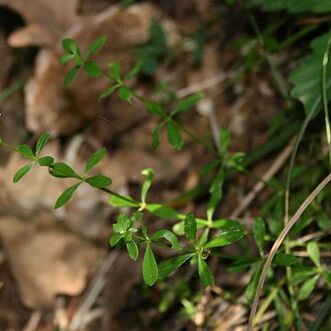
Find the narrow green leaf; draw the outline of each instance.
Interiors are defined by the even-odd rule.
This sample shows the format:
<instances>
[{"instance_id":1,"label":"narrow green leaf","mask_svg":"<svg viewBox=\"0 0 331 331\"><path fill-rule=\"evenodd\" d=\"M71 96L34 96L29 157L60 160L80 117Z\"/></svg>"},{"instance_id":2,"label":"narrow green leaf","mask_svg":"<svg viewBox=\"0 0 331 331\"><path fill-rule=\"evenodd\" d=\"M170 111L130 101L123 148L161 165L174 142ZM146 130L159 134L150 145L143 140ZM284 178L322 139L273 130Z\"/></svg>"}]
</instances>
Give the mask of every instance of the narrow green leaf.
<instances>
[{"instance_id":1,"label":"narrow green leaf","mask_svg":"<svg viewBox=\"0 0 331 331\"><path fill-rule=\"evenodd\" d=\"M132 260L136 261L138 258L139 254L138 247L135 241L132 240L132 241L126 243L127 250L129 255Z\"/></svg>"},{"instance_id":2,"label":"narrow green leaf","mask_svg":"<svg viewBox=\"0 0 331 331\"><path fill-rule=\"evenodd\" d=\"M34 160L34 154L30 146L26 145L27 144L22 144L17 147L16 151L24 157L31 160Z\"/></svg>"},{"instance_id":3,"label":"narrow green leaf","mask_svg":"<svg viewBox=\"0 0 331 331\"><path fill-rule=\"evenodd\" d=\"M88 57L94 54L102 48L106 43L108 38L106 37L108 36L100 36L102 37L98 37L89 47L87 55Z\"/></svg>"},{"instance_id":4,"label":"narrow green leaf","mask_svg":"<svg viewBox=\"0 0 331 331\"><path fill-rule=\"evenodd\" d=\"M79 49L77 44L74 40L69 38L66 38L62 40L62 46L65 52L69 53L70 54L74 54L79 53Z\"/></svg>"},{"instance_id":5,"label":"narrow green leaf","mask_svg":"<svg viewBox=\"0 0 331 331\"><path fill-rule=\"evenodd\" d=\"M205 288L209 286L213 286L214 284L214 278L207 264L203 258L199 257L198 260L198 271L199 277L204 287Z\"/></svg>"},{"instance_id":6,"label":"narrow green leaf","mask_svg":"<svg viewBox=\"0 0 331 331\"><path fill-rule=\"evenodd\" d=\"M189 240L193 241L197 240L196 239L197 226L196 221L194 214L190 213L185 217L184 226L185 235Z\"/></svg>"},{"instance_id":7,"label":"narrow green leaf","mask_svg":"<svg viewBox=\"0 0 331 331\"><path fill-rule=\"evenodd\" d=\"M115 84L117 85L114 85L110 86L103 91L100 95L99 98L102 99L107 97L113 94L118 87L119 89L119 85Z\"/></svg>"},{"instance_id":8,"label":"narrow green leaf","mask_svg":"<svg viewBox=\"0 0 331 331\"><path fill-rule=\"evenodd\" d=\"M102 188L111 185L112 181L109 177L101 175L98 175L90 177L85 180L88 184L95 188Z\"/></svg>"},{"instance_id":9,"label":"narrow green leaf","mask_svg":"<svg viewBox=\"0 0 331 331\"><path fill-rule=\"evenodd\" d=\"M264 247L265 226L265 224L261 217L259 217L255 219L253 225L253 234L255 241L256 244L260 253L260 255L263 255Z\"/></svg>"},{"instance_id":10,"label":"narrow green leaf","mask_svg":"<svg viewBox=\"0 0 331 331\"><path fill-rule=\"evenodd\" d=\"M39 154L43 149L47 143L50 137L49 133L45 132L47 133L43 133L39 138L36 145L36 155L40 155Z\"/></svg>"},{"instance_id":11,"label":"narrow green leaf","mask_svg":"<svg viewBox=\"0 0 331 331\"><path fill-rule=\"evenodd\" d=\"M87 173L93 168L103 159L106 154L106 149L104 148L100 148L100 149L96 151L93 155L91 155L86 164L84 171L84 173Z\"/></svg>"},{"instance_id":12,"label":"narrow green leaf","mask_svg":"<svg viewBox=\"0 0 331 331\"><path fill-rule=\"evenodd\" d=\"M165 278L174 272L187 261L194 256L194 253L188 253L190 254L181 255L167 260L163 260L159 265L159 279L163 279Z\"/></svg>"},{"instance_id":13,"label":"narrow green leaf","mask_svg":"<svg viewBox=\"0 0 331 331\"><path fill-rule=\"evenodd\" d=\"M274 259L273 260L273 264L281 266L289 266L294 265L299 263L300 261L297 257L291 254L289 254L281 253L281 252L276 254Z\"/></svg>"},{"instance_id":14,"label":"narrow green leaf","mask_svg":"<svg viewBox=\"0 0 331 331\"><path fill-rule=\"evenodd\" d=\"M126 86L121 86L119 89L119 96L121 100L126 101L130 103L131 103L134 96L134 92L129 88Z\"/></svg>"},{"instance_id":15,"label":"narrow green leaf","mask_svg":"<svg viewBox=\"0 0 331 331\"><path fill-rule=\"evenodd\" d=\"M258 282L263 264L263 261L259 262L257 262L253 267L254 272L253 272L250 280L247 286L245 291L245 295L248 301L251 302L252 302L253 299L256 292Z\"/></svg>"},{"instance_id":16,"label":"narrow green leaf","mask_svg":"<svg viewBox=\"0 0 331 331\"><path fill-rule=\"evenodd\" d=\"M162 229L157 231L152 235L151 240L156 241L162 238L166 239L171 245L172 250L173 249L177 249L179 248L179 244L178 240L176 236L173 232L170 231L165 229Z\"/></svg>"},{"instance_id":17,"label":"narrow green leaf","mask_svg":"<svg viewBox=\"0 0 331 331\"><path fill-rule=\"evenodd\" d=\"M121 213L118 217L117 220L117 222L113 224L113 228L115 232L123 234L129 229L131 225L131 221L130 220L126 214Z\"/></svg>"},{"instance_id":18,"label":"narrow green leaf","mask_svg":"<svg viewBox=\"0 0 331 331\"><path fill-rule=\"evenodd\" d=\"M152 286L156 281L158 277L158 268L156 260L153 252L149 244L148 246L147 244L143 260L143 264L142 268L143 278L146 284L150 286Z\"/></svg>"},{"instance_id":19,"label":"narrow green leaf","mask_svg":"<svg viewBox=\"0 0 331 331\"><path fill-rule=\"evenodd\" d=\"M76 178L80 179L80 176L68 165L64 163L60 162L56 163L55 162L50 170L50 174L55 177L66 178Z\"/></svg>"},{"instance_id":20,"label":"narrow green leaf","mask_svg":"<svg viewBox=\"0 0 331 331\"><path fill-rule=\"evenodd\" d=\"M224 169L222 166L217 173L210 187L209 192L211 194L210 198L208 202L207 211L207 218L208 220L212 220L215 211L222 197L223 193L223 186L225 175Z\"/></svg>"},{"instance_id":21,"label":"narrow green leaf","mask_svg":"<svg viewBox=\"0 0 331 331\"><path fill-rule=\"evenodd\" d=\"M245 269L252 266L255 263L261 261L262 258L261 257L251 256L244 256L236 259L227 269L228 271L235 272Z\"/></svg>"},{"instance_id":22,"label":"narrow green leaf","mask_svg":"<svg viewBox=\"0 0 331 331\"><path fill-rule=\"evenodd\" d=\"M146 178L143 183L141 190L141 202L144 203L146 202L146 198L154 177L154 170L150 168L146 168L140 173L145 176L146 176Z\"/></svg>"},{"instance_id":23,"label":"narrow green leaf","mask_svg":"<svg viewBox=\"0 0 331 331\"><path fill-rule=\"evenodd\" d=\"M109 66L113 78L117 83L121 85L123 83L121 77L121 67L120 63L114 61L109 64L108 63L108 68Z\"/></svg>"},{"instance_id":24,"label":"narrow green leaf","mask_svg":"<svg viewBox=\"0 0 331 331\"><path fill-rule=\"evenodd\" d=\"M114 233L109 239L109 243L111 247L114 247L123 237L123 235L119 233Z\"/></svg>"},{"instance_id":25,"label":"narrow green leaf","mask_svg":"<svg viewBox=\"0 0 331 331\"><path fill-rule=\"evenodd\" d=\"M168 139L171 145L177 150L181 150L182 148L184 143L177 125L173 120L168 120L167 123L167 129Z\"/></svg>"},{"instance_id":26,"label":"narrow green leaf","mask_svg":"<svg viewBox=\"0 0 331 331\"><path fill-rule=\"evenodd\" d=\"M161 104L161 103L155 101L149 100L144 102L144 105L148 113L152 115L164 116L165 114L165 113Z\"/></svg>"},{"instance_id":27,"label":"narrow green leaf","mask_svg":"<svg viewBox=\"0 0 331 331\"><path fill-rule=\"evenodd\" d=\"M158 126L153 130L152 135L152 148L156 150L160 145L160 126Z\"/></svg>"},{"instance_id":28,"label":"narrow green leaf","mask_svg":"<svg viewBox=\"0 0 331 331\"><path fill-rule=\"evenodd\" d=\"M139 62L135 64L128 72L125 76L125 79L129 79L138 75L138 74L141 70L141 62Z\"/></svg>"},{"instance_id":29,"label":"narrow green leaf","mask_svg":"<svg viewBox=\"0 0 331 331\"><path fill-rule=\"evenodd\" d=\"M68 188L60 195L55 204L55 207L53 208L57 209L61 207L67 203L71 199L81 183L76 183L78 184L73 185Z\"/></svg>"},{"instance_id":30,"label":"narrow green leaf","mask_svg":"<svg viewBox=\"0 0 331 331\"><path fill-rule=\"evenodd\" d=\"M66 54L62 55L59 59L59 63L61 64L65 64L69 62L74 59L74 55L72 54Z\"/></svg>"},{"instance_id":31,"label":"narrow green leaf","mask_svg":"<svg viewBox=\"0 0 331 331\"><path fill-rule=\"evenodd\" d=\"M126 207L139 207L139 203L128 196L119 196L111 195L108 201L109 204L115 207L121 207L119 208Z\"/></svg>"},{"instance_id":32,"label":"narrow green leaf","mask_svg":"<svg viewBox=\"0 0 331 331\"><path fill-rule=\"evenodd\" d=\"M54 158L50 156L45 156L38 159L39 166L40 165L41 166L51 166L54 162Z\"/></svg>"},{"instance_id":33,"label":"narrow green leaf","mask_svg":"<svg viewBox=\"0 0 331 331\"><path fill-rule=\"evenodd\" d=\"M101 76L102 72L102 70L96 62L92 60L89 60L83 63L83 67L85 71L89 76L94 78L99 77Z\"/></svg>"},{"instance_id":34,"label":"narrow green leaf","mask_svg":"<svg viewBox=\"0 0 331 331\"><path fill-rule=\"evenodd\" d=\"M195 93L179 101L178 103L172 111L171 114L172 116L184 111L188 110L193 107L203 98L203 94L201 93Z\"/></svg>"},{"instance_id":35,"label":"narrow green leaf","mask_svg":"<svg viewBox=\"0 0 331 331\"><path fill-rule=\"evenodd\" d=\"M211 239L205 246L206 249L218 247L221 247L229 245L239 240L244 237L244 232L240 229L235 229L225 232L224 232L220 235Z\"/></svg>"},{"instance_id":36,"label":"narrow green leaf","mask_svg":"<svg viewBox=\"0 0 331 331\"><path fill-rule=\"evenodd\" d=\"M73 67L66 75L64 81L64 87L68 87L72 82L78 71L79 67L77 66Z\"/></svg>"},{"instance_id":37,"label":"narrow green leaf","mask_svg":"<svg viewBox=\"0 0 331 331\"><path fill-rule=\"evenodd\" d=\"M309 242L307 246L307 251L310 258L319 269L320 267L320 251L317 243L315 242Z\"/></svg>"},{"instance_id":38,"label":"narrow green leaf","mask_svg":"<svg viewBox=\"0 0 331 331\"><path fill-rule=\"evenodd\" d=\"M16 172L13 178L13 182L16 183L31 170L32 166L32 164L28 164L22 167L18 170Z\"/></svg>"},{"instance_id":39,"label":"narrow green leaf","mask_svg":"<svg viewBox=\"0 0 331 331\"><path fill-rule=\"evenodd\" d=\"M161 218L166 219L176 219L178 214L177 211L169 207L163 205L157 204L147 204L146 206L146 210L147 210L151 213Z\"/></svg>"},{"instance_id":40,"label":"narrow green leaf","mask_svg":"<svg viewBox=\"0 0 331 331\"><path fill-rule=\"evenodd\" d=\"M324 271L322 274L326 282L330 287L331 285L331 271Z\"/></svg>"},{"instance_id":41,"label":"narrow green leaf","mask_svg":"<svg viewBox=\"0 0 331 331\"><path fill-rule=\"evenodd\" d=\"M305 282L304 282L299 291L298 298L298 300L302 301L308 298L314 289L317 282L319 278L319 275L315 275L315 276L309 279Z\"/></svg>"}]
</instances>

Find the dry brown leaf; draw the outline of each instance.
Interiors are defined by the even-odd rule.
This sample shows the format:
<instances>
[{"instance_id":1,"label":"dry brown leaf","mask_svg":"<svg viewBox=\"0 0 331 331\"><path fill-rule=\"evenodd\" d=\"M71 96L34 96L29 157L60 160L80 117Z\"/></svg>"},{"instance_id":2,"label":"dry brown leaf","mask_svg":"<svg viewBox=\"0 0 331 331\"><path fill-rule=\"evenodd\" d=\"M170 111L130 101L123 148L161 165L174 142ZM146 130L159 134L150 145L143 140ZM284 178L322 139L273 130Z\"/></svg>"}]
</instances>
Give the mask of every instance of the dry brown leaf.
<instances>
[{"instance_id":1,"label":"dry brown leaf","mask_svg":"<svg viewBox=\"0 0 331 331\"><path fill-rule=\"evenodd\" d=\"M96 119L100 111L100 105L97 101L99 93L110 84L104 79L93 79L82 73L79 74L72 87L67 89L63 88L64 77L71 67L58 64L58 59L61 52L59 44L61 38L68 36L77 40L82 50L86 50L91 43L98 37L102 35L108 36L109 40L103 49L95 58L103 68L111 61L116 60L120 61L125 71L133 63L134 58L128 50L147 41L150 33L149 29L153 18L160 15L155 6L147 3L134 5L123 11L119 6L112 6L100 14L91 16L76 23L68 30L63 30L61 36L52 48L41 50L37 57L34 76L27 85L25 93L26 97L26 119L28 128L37 134L47 130L55 135L72 133L90 121Z\"/></svg>"},{"instance_id":2,"label":"dry brown leaf","mask_svg":"<svg viewBox=\"0 0 331 331\"><path fill-rule=\"evenodd\" d=\"M9 260L12 273L18 286L22 301L27 306L33 308L40 308L52 305L54 302L54 297L59 294L74 295L80 294L86 285L86 279L92 268L101 256L100 251L88 241L79 237L71 232L64 230L60 223L56 222L52 219L45 220L43 215L35 215L34 218L43 218L38 220L34 219L21 219L10 217L4 217L0 218L0 235ZM48 223L42 226L37 222Z\"/></svg>"},{"instance_id":3,"label":"dry brown leaf","mask_svg":"<svg viewBox=\"0 0 331 331\"><path fill-rule=\"evenodd\" d=\"M10 45L14 47L21 47L33 45L46 45L51 46L58 42L59 38L63 35L63 31L68 29L79 20L79 18L76 12L78 3L79 0L58 0L54 1L46 0L29 0L28 4L23 0L0 0L0 5L5 6L15 11L22 16L27 24L27 26L14 32L9 38ZM36 33L37 30L41 33Z\"/></svg>"}]
</instances>

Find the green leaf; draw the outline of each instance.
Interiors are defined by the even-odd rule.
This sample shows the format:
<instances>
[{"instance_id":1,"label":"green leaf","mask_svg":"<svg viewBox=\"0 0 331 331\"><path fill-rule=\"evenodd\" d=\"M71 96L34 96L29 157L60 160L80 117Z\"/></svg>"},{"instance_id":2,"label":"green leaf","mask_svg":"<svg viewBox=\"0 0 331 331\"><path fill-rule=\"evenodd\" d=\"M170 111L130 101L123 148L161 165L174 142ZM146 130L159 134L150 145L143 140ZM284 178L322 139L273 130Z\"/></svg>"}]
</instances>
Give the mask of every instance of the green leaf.
<instances>
[{"instance_id":1,"label":"green leaf","mask_svg":"<svg viewBox=\"0 0 331 331\"><path fill-rule=\"evenodd\" d=\"M227 232L224 232L220 235L211 239L205 246L206 249L218 247L221 247L229 245L239 240L244 237L244 232L240 229L235 229Z\"/></svg>"},{"instance_id":2,"label":"green leaf","mask_svg":"<svg viewBox=\"0 0 331 331\"><path fill-rule=\"evenodd\" d=\"M156 281L158 277L158 268L154 254L149 244L148 246L147 244L143 260L143 264L142 268L143 278L146 284L150 286L152 286Z\"/></svg>"},{"instance_id":3,"label":"green leaf","mask_svg":"<svg viewBox=\"0 0 331 331\"><path fill-rule=\"evenodd\" d=\"M253 235L257 246L261 256L262 254L263 256L264 246L265 226L265 224L262 218L257 218L254 220L253 227Z\"/></svg>"},{"instance_id":4,"label":"green leaf","mask_svg":"<svg viewBox=\"0 0 331 331\"><path fill-rule=\"evenodd\" d=\"M160 145L160 126L158 126L153 130L152 135L152 144L151 144L153 149L157 149Z\"/></svg>"},{"instance_id":5,"label":"green leaf","mask_svg":"<svg viewBox=\"0 0 331 331\"><path fill-rule=\"evenodd\" d=\"M102 70L96 62L92 60L89 60L83 63L83 67L85 71L89 76L94 78L99 77L101 76L102 72Z\"/></svg>"},{"instance_id":6,"label":"green leaf","mask_svg":"<svg viewBox=\"0 0 331 331\"><path fill-rule=\"evenodd\" d=\"M195 93L179 101L172 111L171 114L173 116L179 113L190 109L196 105L203 97L203 94L201 93Z\"/></svg>"},{"instance_id":7,"label":"green leaf","mask_svg":"<svg viewBox=\"0 0 331 331\"><path fill-rule=\"evenodd\" d=\"M319 278L319 275L316 275L305 282L304 282L299 291L298 298L300 301L307 299L310 295L314 289L317 282Z\"/></svg>"},{"instance_id":8,"label":"green leaf","mask_svg":"<svg viewBox=\"0 0 331 331\"><path fill-rule=\"evenodd\" d=\"M307 246L307 251L310 258L319 269L320 267L320 251L317 243L315 242L309 242Z\"/></svg>"},{"instance_id":9,"label":"green leaf","mask_svg":"<svg viewBox=\"0 0 331 331\"><path fill-rule=\"evenodd\" d=\"M165 115L165 113L161 104L161 103L155 101L149 100L144 102L144 105L148 113L152 115L156 115L161 116L161 117Z\"/></svg>"},{"instance_id":10,"label":"green leaf","mask_svg":"<svg viewBox=\"0 0 331 331\"><path fill-rule=\"evenodd\" d=\"M100 36L102 37L98 37L90 46L88 50L87 56L89 57L90 56L94 54L98 51L104 46L107 41L107 36Z\"/></svg>"},{"instance_id":11,"label":"green leaf","mask_svg":"<svg viewBox=\"0 0 331 331\"><path fill-rule=\"evenodd\" d=\"M61 64L65 64L69 62L74 59L74 55L72 54L65 54L61 56L59 60L60 65Z\"/></svg>"},{"instance_id":12,"label":"green leaf","mask_svg":"<svg viewBox=\"0 0 331 331\"><path fill-rule=\"evenodd\" d=\"M109 204L115 207L123 208L124 207L139 207L139 203L132 199L131 197L122 195L123 196L119 196L111 195L108 201Z\"/></svg>"},{"instance_id":13,"label":"green leaf","mask_svg":"<svg viewBox=\"0 0 331 331\"><path fill-rule=\"evenodd\" d=\"M154 170L150 168L146 168L140 173L145 176L147 177L143 183L141 190L141 202L143 203L147 202L146 201L147 194L149 190L154 177Z\"/></svg>"},{"instance_id":14,"label":"green leaf","mask_svg":"<svg viewBox=\"0 0 331 331\"><path fill-rule=\"evenodd\" d=\"M50 156L43 156L45 157L38 158L38 162L40 166L47 166L47 167L52 165L54 162L54 158Z\"/></svg>"},{"instance_id":15,"label":"green leaf","mask_svg":"<svg viewBox=\"0 0 331 331\"><path fill-rule=\"evenodd\" d=\"M294 265L299 263L300 261L297 257L291 254L289 254L281 253L281 252L276 254L274 259L273 260L273 264L281 266L289 266Z\"/></svg>"},{"instance_id":16,"label":"green leaf","mask_svg":"<svg viewBox=\"0 0 331 331\"><path fill-rule=\"evenodd\" d=\"M16 183L31 170L32 166L32 164L28 164L22 167L19 170L18 169L14 175L13 180L14 183Z\"/></svg>"},{"instance_id":17,"label":"green leaf","mask_svg":"<svg viewBox=\"0 0 331 331\"><path fill-rule=\"evenodd\" d=\"M331 271L323 271L323 272L322 274L326 282L330 287L331 285Z\"/></svg>"},{"instance_id":18,"label":"green leaf","mask_svg":"<svg viewBox=\"0 0 331 331\"><path fill-rule=\"evenodd\" d=\"M131 103L134 96L134 94L132 90L126 86L121 86L119 89L119 95L120 99L124 101L129 101L127 102Z\"/></svg>"},{"instance_id":19,"label":"green leaf","mask_svg":"<svg viewBox=\"0 0 331 331\"><path fill-rule=\"evenodd\" d=\"M101 175L98 175L90 177L85 180L88 184L95 188L102 188L111 185L112 181L109 177Z\"/></svg>"},{"instance_id":20,"label":"green leaf","mask_svg":"<svg viewBox=\"0 0 331 331\"><path fill-rule=\"evenodd\" d=\"M261 257L249 256L244 256L236 259L227 269L229 271L236 272L247 268L252 266L255 263L261 261L262 258Z\"/></svg>"},{"instance_id":21,"label":"green leaf","mask_svg":"<svg viewBox=\"0 0 331 331\"><path fill-rule=\"evenodd\" d=\"M100 149L96 151L93 155L91 155L86 164L84 171L84 173L87 173L93 168L103 159L106 154L106 149L104 148L100 148Z\"/></svg>"},{"instance_id":22,"label":"green leaf","mask_svg":"<svg viewBox=\"0 0 331 331\"><path fill-rule=\"evenodd\" d=\"M78 71L79 67L77 66L73 67L66 75L64 81L64 87L68 87L72 82Z\"/></svg>"},{"instance_id":23,"label":"green leaf","mask_svg":"<svg viewBox=\"0 0 331 331\"><path fill-rule=\"evenodd\" d=\"M186 254L171 258L167 260L163 260L159 265L159 279L163 279L165 278L174 272L187 261L195 255L194 253L188 253L190 254Z\"/></svg>"},{"instance_id":24,"label":"green leaf","mask_svg":"<svg viewBox=\"0 0 331 331\"><path fill-rule=\"evenodd\" d=\"M309 277L316 274L316 269L314 268L309 268L300 266L299 268L296 268L292 275L290 284L293 285L299 284Z\"/></svg>"},{"instance_id":25,"label":"green leaf","mask_svg":"<svg viewBox=\"0 0 331 331\"><path fill-rule=\"evenodd\" d=\"M55 207L53 208L57 209L61 207L65 204L71 199L81 183L76 183L78 184L73 185L68 188L60 195L55 204Z\"/></svg>"},{"instance_id":26,"label":"green leaf","mask_svg":"<svg viewBox=\"0 0 331 331\"><path fill-rule=\"evenodd\" d=\"M263 261L259 262L257 262L253 267L254 272L253 272L250 280L247 286L245 291L245 295L248 301L251 302L252 302L253 299L256 292L257 287L259 278L263 264Z\"/></svg>"},{"instance_id":27,"label":"green leaf","mask_svg":"<svg viewBox=\"0 0 331 331\"><path fill-rule=\"evenodd\" d=\"M329 36L329 32L316 38L311 42L310 47L312 50L311 54L300 62L299 66L291 72L289 80L294 86L291 93L292 97L300 100L303 104L305 109L306 115L311 114L314 116L322 109L322 96L321 92L322 76L322 60ZM327 98L330 100L331 75L328 75L328 79L326 84L327 88ZM330 72L330 64L329 62L328 68L328 72Z\"/></svg>"},{"instance_id":28,"label":"green leaf","mask_svg":"<svg viewBox=\"0 0 331 331\"><path fill-rule=\"evenodd\" d=\"M66 178L76 178L80 179L80 176L68 165L64 163L60 162L56 163L55 162L50 170L50 174L55 177Z\"/></svg>"},{"instance_id":29,"label":"green leaf","mask_svg":"<svg viewBox=\"0 0 331 331\"><path fill-rule=\"evenodd\" d=\"M22 144L17 147L16 151L24 157L31 160L34 160L34 154L30 146L26 145L27 144Z\"/></svg>"},{"instance_id":30,"label":"green leaf","mask_svg":"<svg viewBox=\"0 0 331 331\"><path fill-rule=\"evenodd\" d=\"M149 211L151 213L161 218L166 219L176 219L178 214L176 210L175 210L170 207L158 204L147 204L145 209Z\"/></svg>"},{"instance_id":31,"label":"green leaf","mask_svg":"<svg viewBox=\"0 0 331 331\"><path fill-rule=\"evenodd\" d=\"M181 150L183 146L184 143L182 138L177 124L172 120L168 120L167 123L167 129L168 139L171 145L177 150Z\"/></svg>"},{"instance_id":32,"label":"green leaf","mask_svg":"<svg viewBox=\"0 0 331 331\"><path fill-rule=\"evenodd\" d=\"M128 72L125 76L125 79L129 79L134 77L138 75L138 74L141 70L141 62L139 62L135 64Z\"/></svg>"},{"instance_id":33,"label":"green leaf","mask_svg":"<svg viewBox=\"0 0 331 331\"><path fill-rule=\"evenodd\" d=\"M132 241L126 243L126 247L129 255L132 260L136 261L138 258L139 254L138 247L135 241L132 240Z\"/></svg>"},{"instance_id":34,"label":"green leaf","mask_svg":"<svg viewBox=\"0 0 331 331\"><path fill-rule=\"evenodd\" d=\"M120 63L114 61L109 64L108 63L108 68L109 66L113 78L117 83L121 85L123 83L121 77L121 67Z\"/></svg>"},{"instance_id":35,"label":"green leaf","mask_svg":"<svg viewBox=\"0 0 331 331\"><path fill-rule=\"evenodd\" d=\"M224 169L222 166L216 175L210 187L209 192L211 196L208 202L207 211L207 218L208 220L212 220L215 211L222 197L223 191L223 186L225 175Z\"/></svg>"},{"instance_id":36,"label":"green leaf","mask_svg":"<svg viewBox=\"0 0 331 331\"><path fill-rule=\"evenodd\" d=\"M117 85L113 85L107 88L100 94L99 98L102 99L107 97L111 95L115 92L115 90L119 88L119 85L115 84Z\"/></svg>"},{"instance_id":37,"label":"green leaf","mask_svg":"<svg viewBox=\"0 0 331 331\"><path fill-rule=\"evenodd\" d=\"M122 213L118 216L117 221L117 222L113 224L113 228L116 233L120 233L123 234L129 229L131 225L131 221L130 220L127 216L127 215Z\"/></svg>"},{"instance_id":38,"label":"green leaf","mask_svg":"<svg viewBox=\"0 0 331 331\"><path fill-rule=\"evenodd\" d=\"M79 53L79 48L77 44L74 40L69 38L66 38L62 40L62 46L65 52L69 53L70 54L75 54Z\"/></svg>"},{"instance_id":39,"label":"green leaf","mask_svg":"<svg viewBox=\"0 0 331 331\"><path fill-rule=\"evenodd\" d=\"M189 240L194 241L196 240L197 227L196 220L194 214L190 213L185 217L184 226L185 235Z\"/></svg>"},{"instance_id":40,"label":"green leaf","mask_svg":"<svg viewBox=\"0 0 331 331\"><path fill-rule=\"evenodd\" d=\"M204 287L205 288L209 286L213 286L214 284L214 278L207 264L204 259L199 256L198 261L198 271L199 277Z\"/></svg>"},{"instance_id":41,"label":"green leaf","mask_svg":"<svg viewBox=\"0 0 331 331\"><path fill-rule=\"evenodd\" d=\"M162 238L166 239L171 245L172 250L173 249L177 249L179 248L179 244L178 240L176 236L173 232L170 231L165 229L162 229L157 231L152 235L151 240L156 241Z\"/></svg>"},{"instance_id":42,"label":"green leaf","mask_svg":"<svg viewBox=\"0 0 331 331\"><path fill-rule=\"evenodd\" d=\"M123 235L119 233L114 233L109 239L109 243L111 247L114 247L123 237Z\"/></svg>"},{"instance_id":43,"label":"green leaf","mask_svg":"<svg viewBox=\"0 0 331 331\"><path fill-rule=\"evenodd\" d=\"M40 155L39 154L43 149L47 143L50 137L49 133L45 132L47 133L43 133L39 138L36 145L36 155Z\"/></svg>"},{"instance_id":44,"label":"green leaf","mask_svg":"<svg viewBox=\"0 0 331 331\"><path fill-rule=\"evenodd\" d=\"M166 36L161 25L160 24L156 19L154 19L151 25L150 32L151 33L151 37L156 47L163 49L167 48L166 47Z\"/></svg>"}]
</instances>

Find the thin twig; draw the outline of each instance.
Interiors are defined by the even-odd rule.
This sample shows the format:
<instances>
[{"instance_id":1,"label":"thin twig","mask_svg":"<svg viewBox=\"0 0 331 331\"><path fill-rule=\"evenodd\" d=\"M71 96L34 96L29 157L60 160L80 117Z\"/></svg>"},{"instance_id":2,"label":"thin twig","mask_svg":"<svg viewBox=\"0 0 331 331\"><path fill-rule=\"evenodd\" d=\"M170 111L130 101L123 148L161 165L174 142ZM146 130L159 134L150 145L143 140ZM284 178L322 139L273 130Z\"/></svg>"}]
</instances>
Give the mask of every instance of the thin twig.
<instances>
[{"instance_id":1,"label":"thin twig","mask_svg":"<svg viewBox=\"0 0 331 331\"><path fill-rule=\"evenodd\" d=\"M23 329L23 331L36 331L40 323L42 316L42 312L39 310L35 310L31 315L29 320L27 324Z\"/></svg>"},{"instance_id":2,"label":"thin twig","mask_svg":"<svg viewBox=\"0 0 331 331\"><path fill-rule=\"evenodd\" d=\"M292 228L300 218L303 213L310 204L323 189L331 180L331 172L330 174L323 179L323 180L313 191L300 206L294 215L289 221L284 228L273 245L267 257L262 270L257 287L252 306L249 318L248 327L248 331L253 331L254 322L253 323L256 312L258 307L260 295L262 291L268 270L276 253L287 235Z\"/></svg>"},{"instance_id":3,"label":"thin twig","mask_svg":"<svg viewBox=\"0 0 331 331\"><path fill-rule=\"evenodd\" d=\"M272 165L268 170L262 177L261 179L253 188L244 198L241 202L239 206L234 210L230 217L231 218L236 218L240 216L242 212L246 210L247 208L261 191L265 186L268 181L280 170L291 154L293 146L293 139L285 148L281 153L276 159Z\"/></svg>"},{"instance_id":4,"label":"thin twig","mask_svg":"<svg viewBox=\"0 0 331 331\"><path fill-rule=\"evenodd\" d=\"M119 251L112 251L108 256L103 262L100 267L99 270L93 280L90 288L83 299L79 309L77 311L71 321L69 328L70 331L76 331L80 329L84 321L87 314L90 310L92 306L95 302L105 285L107 280L106 279L108 273L117 259L119 255Z\"/></svg>"}]
</instances>

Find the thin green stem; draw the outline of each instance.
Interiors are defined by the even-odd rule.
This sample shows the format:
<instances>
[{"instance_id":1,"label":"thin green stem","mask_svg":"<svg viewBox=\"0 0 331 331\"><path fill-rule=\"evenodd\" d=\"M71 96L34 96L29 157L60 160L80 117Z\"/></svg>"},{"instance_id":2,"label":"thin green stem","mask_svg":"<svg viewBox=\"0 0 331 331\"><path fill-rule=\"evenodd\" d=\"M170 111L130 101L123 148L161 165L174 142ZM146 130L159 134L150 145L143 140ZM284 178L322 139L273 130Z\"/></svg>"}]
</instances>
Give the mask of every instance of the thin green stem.
<instances>
[{"instance_id":1,"label":"thin green stem","mask_svg":"<svg viewBox=\"0 0 331 331\"><path fill-rule=\"evenodd\" d=\"M322 97L324 113L325 117L326 135L328 147L328 150L330 166L331 168L331 132L329 114L328 104L327 91L327 72L329 61L329 52L331 44L331 31L328 38L327 43L323 57L322 66Z\"/></svg>"}]
</instances>

